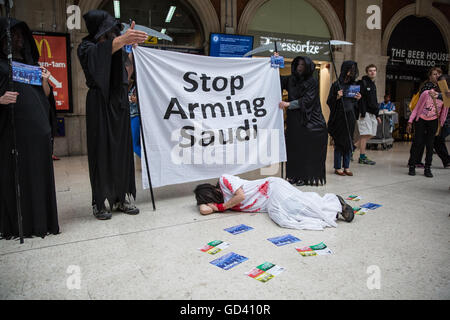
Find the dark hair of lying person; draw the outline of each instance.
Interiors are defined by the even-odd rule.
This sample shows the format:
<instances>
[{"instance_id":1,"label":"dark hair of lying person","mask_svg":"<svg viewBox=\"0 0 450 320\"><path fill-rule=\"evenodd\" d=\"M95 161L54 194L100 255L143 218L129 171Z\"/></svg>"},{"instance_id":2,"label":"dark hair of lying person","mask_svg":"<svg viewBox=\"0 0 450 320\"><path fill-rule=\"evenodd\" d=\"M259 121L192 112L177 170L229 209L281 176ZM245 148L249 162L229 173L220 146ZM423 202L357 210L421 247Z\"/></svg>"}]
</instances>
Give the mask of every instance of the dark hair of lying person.
<instances>
[{"instance_id":1,"label":"dark hair of lying person","mask_svg":"<svg viewBox=\"0 0 450 320\"><path fill-rule=\"evenodd\" d=\"M213 203L219 203L219 204L224 202L223 194L220 190L219 184L216 186L209 184L204 184L197 186L195 190L194 191L198 205Z\"/></svg>"}]
</instances>

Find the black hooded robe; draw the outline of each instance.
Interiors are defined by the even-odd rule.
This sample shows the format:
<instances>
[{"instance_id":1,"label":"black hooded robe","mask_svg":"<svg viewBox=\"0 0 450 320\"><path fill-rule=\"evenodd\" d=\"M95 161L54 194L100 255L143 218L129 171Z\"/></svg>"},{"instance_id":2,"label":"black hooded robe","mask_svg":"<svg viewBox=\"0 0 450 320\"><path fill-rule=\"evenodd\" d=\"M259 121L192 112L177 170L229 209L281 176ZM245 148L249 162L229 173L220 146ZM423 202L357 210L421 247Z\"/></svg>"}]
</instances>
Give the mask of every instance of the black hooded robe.
<instances>
[{"instance_id":1,"label":"black hooded robe","mask_svg":"<svg viewBox=\"0 0 450 320\"><path fill-rule=\"evenodd\" d=\"M44 237L49 234L58 234L59 230L52 155L51 136L51 129L49 119L50 105L42 87L15 82L13 90L19 93L14 109L17 148L19 153L19 181L21 193L21 208L23 224L23 232L25 237L37 236ZM14 170L14 158L11 152L13 147L12 143L11 108L0 104L0 236L7 239L19 236L16 201ZM20 27L23 32L25 41L23 54L25 59L19 62L37 66L39 55L33 37L27 25L23 22L12 19L10 27ZM5 53L0 54L0 96L9 91L8 72L8 63ZM2 38L6 38L6 18L0 18L0 26Z\"/></svg>"},{"instance_id":2,"label":"black hooded robe","mask_svg":"<svg viewBox=\"0 0 450 320\"><path fill-rule=\"evenodd\" d=\"M350 85L357 85L356 79L358 76L357 66L356 62L350 61L345 61L341 68L341 73L339 79L331 86L327 103L330 109L330 116L328 124L328 130L335 144L335 148L343 153L348 153L353 151L353 134L355 130L357 107L358 101L354 98L345 97L346 92L349 88ZM354 67L355 72L349 82L345 83L344 81L346 74ZM340 100L342 101L337 100L338 91L342 89L344 92L344 96Z\"/></svg>"},{"instance_id":3,"label":"black hooded robe","mask_svg":"<svg viewBox=\"0 0 450 320\"><path fill-rule=\"evenodd\" d=\"M328 133L325 120L323 116L320 102L318 81L312 76L316 65L307 57L296 57L292 64L292 76L281 76L281 88L288 91L288 99L291 103L291 107L287 111L287 130L286 134L287 156L287 177L303 180L308 185L316 185L326 183L326 164ZM305 72L300 76L296 71L300 59L304 60L306 65Z\"/></svg>"},{"instance_id":4,"label":"black hooded robe","mask_svg":"<svg viewBox=\"0 0 450 320\"><path fill-rule=\"evenodd\" d=\"M116 25L116 21L106 12L98 10L93 10L84 15L90 35L82 40L78 48L78 56L86 78L86 83L89 89L86 100L87 145L88 149L88 159L90 179L92 191L92 203L100 210L107 199L111 208L116 203L125 201L128 194L136 198L135 174L127 90L128 84L128 77L124 62L127 57L122 49L112 54L112 39L98 42L98 37L110 30Z\"/></svg>"}]
</instances>

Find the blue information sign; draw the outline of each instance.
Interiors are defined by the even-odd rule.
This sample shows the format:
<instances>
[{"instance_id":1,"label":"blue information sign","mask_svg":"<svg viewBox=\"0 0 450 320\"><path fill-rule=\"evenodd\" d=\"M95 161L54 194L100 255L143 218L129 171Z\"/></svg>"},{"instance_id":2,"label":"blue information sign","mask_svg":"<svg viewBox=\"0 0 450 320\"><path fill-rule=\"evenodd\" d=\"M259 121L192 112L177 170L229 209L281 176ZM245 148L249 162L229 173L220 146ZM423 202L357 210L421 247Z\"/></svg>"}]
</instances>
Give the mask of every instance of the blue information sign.
<instances>
[{"instance_id":1,"label":"blue information sign","mask_svg":"<svg viewBox=\"0 0 450 320\"><path fill-rule=\"evenodd\" d=\"M210 56L221 57L244 57L242 56L253 49L253 36L248 36L228 34L211 33L210 38Z\"/></svg>"}]
</instances>

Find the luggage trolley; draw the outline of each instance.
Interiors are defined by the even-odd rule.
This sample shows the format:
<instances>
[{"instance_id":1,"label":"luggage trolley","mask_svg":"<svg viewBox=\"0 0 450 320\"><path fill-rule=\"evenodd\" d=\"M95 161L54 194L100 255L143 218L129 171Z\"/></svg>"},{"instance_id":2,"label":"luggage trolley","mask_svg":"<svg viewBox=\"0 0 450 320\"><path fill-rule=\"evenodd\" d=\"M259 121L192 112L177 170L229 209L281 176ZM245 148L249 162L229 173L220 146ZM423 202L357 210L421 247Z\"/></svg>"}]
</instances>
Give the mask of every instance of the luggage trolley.
<instances>
[{"instance_id":1,"label":"luggage trolley","mask_svg":"<svg viewBox=\"0 0 450 320\"><path fill-rule=\"evenodd\" d=\"M381 119L381 124L378 124L377 131L377 135L371 139L367 143L367 149L372 149L377 150L379 144L383 150L387 150L392 148L394 140L392 135L391 122L393 125L393 119L396 114L395 112L380 112L379 116Z\"/></svg>"}]
</instances>

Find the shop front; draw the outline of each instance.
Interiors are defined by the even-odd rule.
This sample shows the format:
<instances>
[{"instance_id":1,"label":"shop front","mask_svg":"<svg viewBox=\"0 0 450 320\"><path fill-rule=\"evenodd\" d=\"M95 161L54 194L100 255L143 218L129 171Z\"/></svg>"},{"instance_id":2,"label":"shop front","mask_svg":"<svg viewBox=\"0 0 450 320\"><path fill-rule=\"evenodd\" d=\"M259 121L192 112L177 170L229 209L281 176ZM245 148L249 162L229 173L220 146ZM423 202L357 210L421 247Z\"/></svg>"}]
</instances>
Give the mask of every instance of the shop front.
<instances>
[{"instance_id":1,"label":"shop front","mask_svg":"<svg viewBox=\"0 0 450 320\"><path fill-rule=\"evenodd\" d=\"M169 2L164 0L154 0L144 1L138 0L116 1L107 0L99 7L122 21L134 20L138 24L145 26L157 31L168 35L174 39L171 42L153 37L149 37L144 45L150 47L158 49L176 51L185 53L200 54L205 54L204 40L210 35L205 35L200 19L194 8L186 1L180 0L174 0Z\"/></svg>"},{"instance_id":2,"label":"shop front","mask_svg":"<svg viewBox=\"0 0 450 320\"><path fill-rule=\"evenodd\" d=\"M406 123L410 116L409 104L413 95L418 91L422 83L428 79L427 75L430 69L436 67L442 69L443 73L448 73L448 67L450 60L450 56L444 38L436 25L428 18L412 16L408 16L400 22L394 30L391 36L388 47L389 62L387 66L386 85L386 93L391 94L391 99L396 105L397 112L399 113L399 127L394 138L401 140L405 139Z\"/></svg>"},{"instance_id":3,"label":"shop front","mask_svg":"<svg viewBox=\"0 0 450 320\"><path fill-rule=\"evenodd\" d=\"M303 0L272 0L264 3L255 13L248 26L247 34L254 37L254 48L271 43L276 42L280 55L285 58L285 67L279 71L281 75L291 75L291 62L298 56L306 56L312 59L316 64L316 69L315 76L318 80L320 85L320 95L323 113L327 121L329 116L329 109L326 102L331 84L331 60L328 42L331 38L329 28L319 12L307 1ZM271 52L264 52L257 55L267 57L274 53Z\"/></svg>"}]
</instances>

